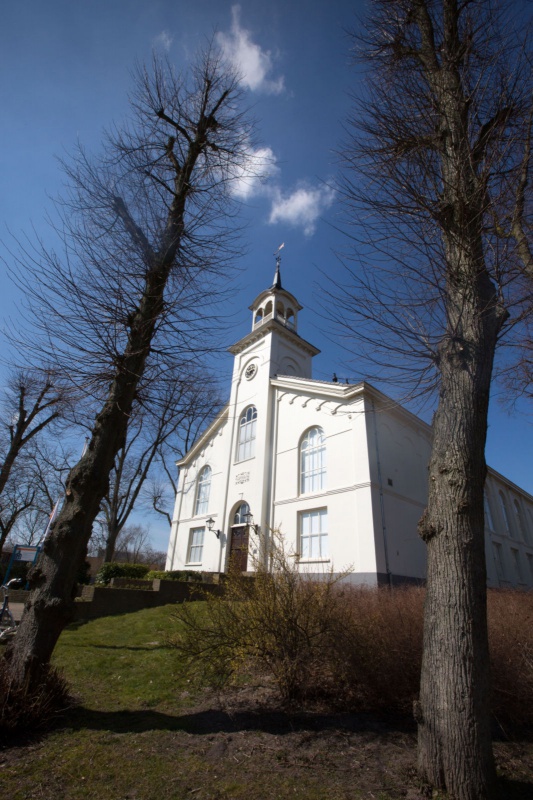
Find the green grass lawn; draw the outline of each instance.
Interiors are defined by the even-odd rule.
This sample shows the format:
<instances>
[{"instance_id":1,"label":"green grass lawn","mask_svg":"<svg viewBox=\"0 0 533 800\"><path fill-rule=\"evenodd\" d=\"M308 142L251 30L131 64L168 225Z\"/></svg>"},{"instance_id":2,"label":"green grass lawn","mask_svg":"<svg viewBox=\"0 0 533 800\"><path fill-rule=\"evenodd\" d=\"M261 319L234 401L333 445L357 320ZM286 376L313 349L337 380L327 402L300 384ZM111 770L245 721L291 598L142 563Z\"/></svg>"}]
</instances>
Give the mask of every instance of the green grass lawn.
<instances>
[{"instance_id":1,"label":"green grass lawn","mask_svg":"<svg viewBox=\"0 0 533 800\"><path fill-rule=\"evenodd\" d=\"M256 697L244 677L239 691L222 698L204 690L191 688L176 650L166 644L176 627L170 606L74 625L60 636L53 663L62 670L78 703L61 717L50 732L30 742L16 744L0 753L0 782L4 796L14 800L75 800L83 798L114 800L265 800L364 800L394 800L403 796L418 797L413 768L415 761L415 738L412 731L376 726L375 721L358 726L341 715L314 714L286 715L271 705L262 712L248 702ZM515 799L530 797L532 749L530 744L503 752L515 778L507 796Z\"/></svg>"},{"instance_id":2,"label":"green grass lawn","mask_svg":"<svg viewBox=\"0 0 533 800\"><path fill-rule=\"evenodd\" d=\"M83 624L72 626L63 633L54 654L54 663L67 677L74 694L81 697L85 708L114 712L120 709L137 709L158 707L176 709L179 693L187 688L187 681L183 676L176 650L168 646L167 641L176 628L176 623L172 618L172 605L116 617L106 617Z\"/></svg>"}]
</instances>

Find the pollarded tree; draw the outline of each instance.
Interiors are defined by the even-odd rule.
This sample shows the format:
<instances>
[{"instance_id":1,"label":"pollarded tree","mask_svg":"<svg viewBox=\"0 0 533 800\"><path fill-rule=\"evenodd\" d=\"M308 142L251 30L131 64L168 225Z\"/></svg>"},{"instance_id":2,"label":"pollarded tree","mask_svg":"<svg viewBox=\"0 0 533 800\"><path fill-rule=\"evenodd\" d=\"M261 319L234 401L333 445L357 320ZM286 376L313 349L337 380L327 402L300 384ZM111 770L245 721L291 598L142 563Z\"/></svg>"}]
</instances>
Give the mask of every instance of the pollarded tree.
<instances>
[{"instance_id":1,"label":"pollarded tree","mask_svg":"<svg viewBox=\"0 0 533 800\"><path fill-rule=\"evenodd\" d=\"M351 265L351 293L342 285L333 290L342 318L344 335L370 345L369 357L387 371L396 366L415 391L438 390L438 403L433 423L433 445L429 468L429 499L418 529L427 546L428 563L421 693L417 710L420 776L460 800L481 800L495 796L495 781L490 726L483 493L486 475L485 446L490 388L497 342L512 320L526 309L519 249L515 236L502 233L502 222L520 218L526 231L528 203L515 203L528 138L532 83L524 41L506 26L504 4L485 0L376 0L362 49L369 69L368 91L351 121L351 137L346 149L344 193L354 225L353 237L364 236L358 250L374 262L366 270ZM364 235L358 226L367 221Z\"/></svg>"},{"instance_id":2,"label":"pollarded tree","mask_svg":"<svg viewBox=\"0 0 533 800\"><path fill-rule=\"evenodd\" d=\"M8 656L13 682L32 687L46 668L60 632L71 617L76 572L85 555L91 529L109 485L109 476L118 453L125 444L129 419L136 400L171 367L185 375L204 353L213 351L213 296L227 286L228 271L237 254L238 231L231 191L232 180L250 167L250 128L240 110L239 84L213 51L203 55L185 76L176 76L169 65L154 62L152 70L138 69L131 104L131 120L108 134L102 157L92 160L82 151L65 167L70 187L59 230L64 245L61 257L54 252L28 251L21 253L19 267L27 276L25 288L39 313L33 319L42 336L34 347L71 380L97 410L85 453L68 475L64 502L32 577L34 592Z\"/></svg>"}]
</instances>

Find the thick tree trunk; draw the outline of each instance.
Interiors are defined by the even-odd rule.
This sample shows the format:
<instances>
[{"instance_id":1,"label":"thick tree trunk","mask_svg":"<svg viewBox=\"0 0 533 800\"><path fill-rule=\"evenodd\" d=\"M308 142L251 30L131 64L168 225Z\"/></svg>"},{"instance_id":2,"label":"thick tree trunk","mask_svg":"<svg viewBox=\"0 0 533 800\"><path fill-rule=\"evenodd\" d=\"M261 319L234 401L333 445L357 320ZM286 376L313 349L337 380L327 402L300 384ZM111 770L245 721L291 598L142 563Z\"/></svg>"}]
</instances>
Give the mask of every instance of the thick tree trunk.
<instances>
[{"instance_id":1,"label":"thick tree trunk","mask_svg":"<svg viewBox=\"0 0 533 800\"><path fill-rule=\"evenodd\" d=\"M418 752L419 772L431 785L445 789L457 800L480 800L493 797L495 779L490 730L489 687L489 658L487 641L483 493L486 471L484 456L491 356L489 352L480 374L470 375L468 369L443 381L440 403L434 422L434 447L429 469L430 491L428 508L420 527L427 544L428 561L427 590L424 627L424 644L419 713Z\"/></svg>"},{"instance_id":2,"label":"thick tree trunk","mask_svg":"<svg viewBox=\"0 0 533 800\"><path fill-rule=\"evenodd\" d=\"M479 239L459 242L460 236L447 237L447 255L454 267L450 284L447 331L440 348L440 398L433 425L434 439L429 469L429 504L418 528L427 545L428 562L420 700L417 708L419 773L431 785L445 790L458 800L487 800L494 797L496 780L490 729L490 687L486 600L486 579L483 494L486 475L485 447L491 376L497 337L503 318L491 283L484 269Z\"/></svg>"}]
</instances>

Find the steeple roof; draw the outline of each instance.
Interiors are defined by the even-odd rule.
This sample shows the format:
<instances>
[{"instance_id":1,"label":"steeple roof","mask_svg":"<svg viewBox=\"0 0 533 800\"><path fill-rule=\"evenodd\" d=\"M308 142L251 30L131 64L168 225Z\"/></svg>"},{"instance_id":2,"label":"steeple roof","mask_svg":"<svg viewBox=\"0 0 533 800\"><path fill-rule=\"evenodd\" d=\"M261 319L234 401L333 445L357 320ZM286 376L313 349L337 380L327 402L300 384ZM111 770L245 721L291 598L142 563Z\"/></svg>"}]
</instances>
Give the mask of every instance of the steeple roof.
<instances>
[{"instance_id":1,"label":"steeple roof","mask_svg":"<svg viewBox=\"0 0 533 800\"><path fill-rule=\"evenodd\" d=\"M280 290L284 287L282 287L280 271L280 258L279 255L276 259L276 269L273 283L271 288L274 290Z\"/></svg>"}]
</instances>

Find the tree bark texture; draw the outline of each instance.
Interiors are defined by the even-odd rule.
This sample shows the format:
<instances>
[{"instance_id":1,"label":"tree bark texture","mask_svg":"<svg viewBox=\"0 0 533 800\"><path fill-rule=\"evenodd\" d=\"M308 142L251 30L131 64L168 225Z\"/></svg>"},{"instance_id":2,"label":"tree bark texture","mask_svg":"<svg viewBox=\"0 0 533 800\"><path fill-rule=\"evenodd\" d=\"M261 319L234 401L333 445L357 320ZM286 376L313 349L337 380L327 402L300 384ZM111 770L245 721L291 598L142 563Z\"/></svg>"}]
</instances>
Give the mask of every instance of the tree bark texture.
<instances>
[{"instance_id":1,"label":"tree bark texture","mask_svg":"<svg viewBox=\"0 0 533 800\"><path fill-rule=\"evenodd\" d=\"M421 533L427 544L427 592L424 623L424 643L418 723L418 763L421 776L432 785L444 789L460 800L476 800L493 797L495 778L491 741L489 695L489 659L486 614L486 588L483 494L486 473L484 450L492 352L487 347L485 359L462 359L455 342L442 357L449 365L443 367L442 385L439 406L434 421L434 444L429 470L430 491L427 510L420 524ZM458 357L462 364L459 375L453 365ZM494 340L495 323L487 333Z\"/></svg>"},{"instance_id":2,"label":"tree bark texture","mask_svg":"<svg viewBox=\"0 0 533 800\"><path fill-rule=\"evenodd\" d=\"M431 785L447 790L456 800L481 800L494 797L496 780L490 730L490 688L486 601L486 579L483 496L486 475L485 448L491 377L497 337L505 317L486 266L483 248L483 223L487 188L480 167L487 141L473 141L469 123L469 101L463 88L461 70L463 46L459 32L460 12L456 0L442 0L443 42L439 51L426 1L417 0L413 3L421 36L420 58L435 100L440 127L440 156L442 183L439 214L445 261L446 328L438 352L439 401L433 424L434 441L429 467L429 502L419 528L427 546L428 564L423 657L419 711L418 754L419 772Z\"/></svg>"}]
</instances>

